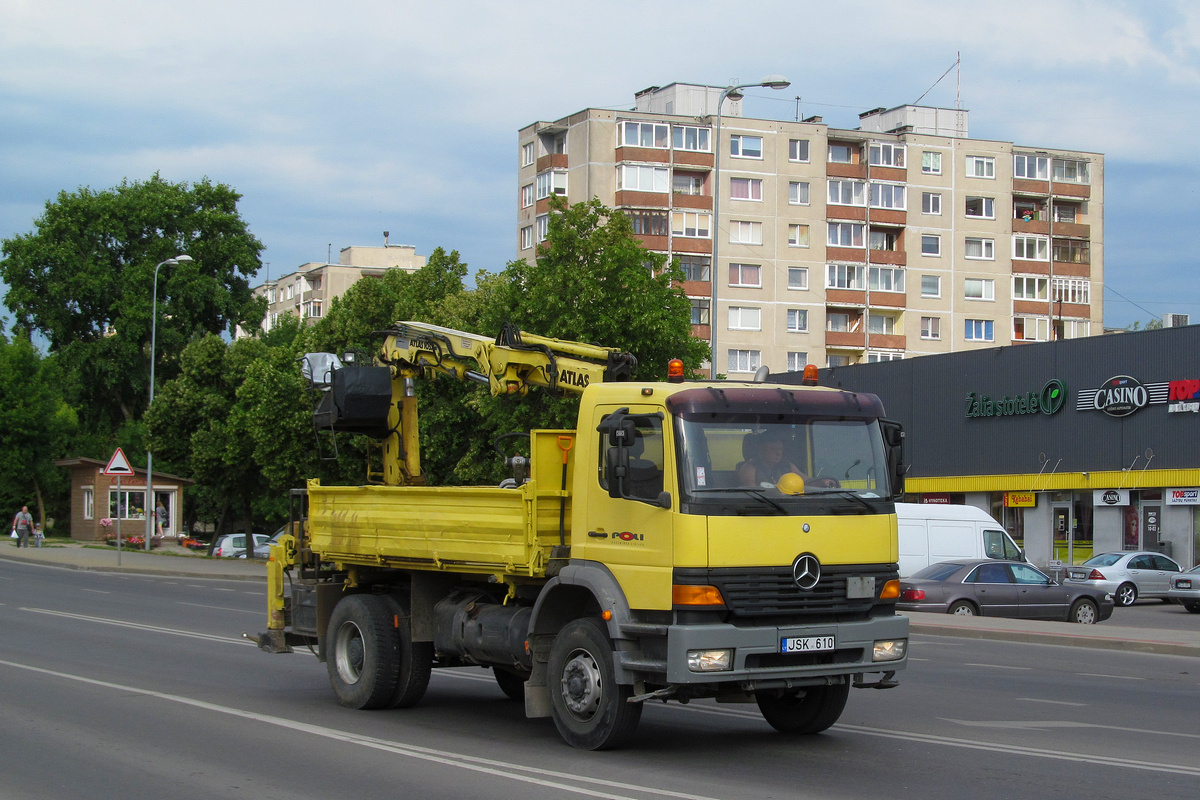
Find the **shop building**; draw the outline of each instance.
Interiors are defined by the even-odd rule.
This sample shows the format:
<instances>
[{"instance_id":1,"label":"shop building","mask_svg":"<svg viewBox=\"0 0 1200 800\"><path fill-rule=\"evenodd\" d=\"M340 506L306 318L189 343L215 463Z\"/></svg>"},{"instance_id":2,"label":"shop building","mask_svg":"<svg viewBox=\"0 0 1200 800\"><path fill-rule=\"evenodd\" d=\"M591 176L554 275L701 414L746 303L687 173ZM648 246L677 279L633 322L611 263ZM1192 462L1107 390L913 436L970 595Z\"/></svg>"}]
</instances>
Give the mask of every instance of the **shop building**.
<instances>
[{"instance_id":1,"label":"shop building","mask_svg":"<svg viewBox=\"0 0 1200 800\"><path fill-rule=\"evenodd\" d=\"M102 541L110 533L114 533L116 520L121 519L123 537L145 535L146 509L146 471L135 467L134 474L120 477L105 475L106 461L77 457L55 460L55 465L70 470L71 504L69 534L72 539L83 541ZM155 504L161 503L167 513L167 522L163 527L164 537L177 538L183 535L182 488L195 484L193 480L155 471L153 475Z\"/></svg>"},{"instance_id":2,"label":"shop building","mask_svg":"<svg viewBox=\"0 0 1200 800\"><path fill-rule=\"evenodd\" d=\"M991 513L1025 549L1031 562L1048 568L1106 551L1157 550L1190 567L1200 558L1200 358L1200 326L1187 326L823 369L820 384L880 395L890 416L903 424L906 431L907 491L914 502L971 504ZM800 382L795 373L778 373L772 380Z\"/></svg>"}]
</instances>

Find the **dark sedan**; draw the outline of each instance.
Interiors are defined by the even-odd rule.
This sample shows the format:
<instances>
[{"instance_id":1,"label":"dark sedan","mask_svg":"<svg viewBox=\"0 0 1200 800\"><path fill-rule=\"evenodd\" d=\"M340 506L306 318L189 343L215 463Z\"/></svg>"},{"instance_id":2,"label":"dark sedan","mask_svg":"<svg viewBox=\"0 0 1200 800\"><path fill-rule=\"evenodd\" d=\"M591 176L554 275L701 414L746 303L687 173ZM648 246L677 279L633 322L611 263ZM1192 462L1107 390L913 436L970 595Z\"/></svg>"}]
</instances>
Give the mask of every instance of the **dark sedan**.
<instances>
[{"instance_id":1,"label":"dark sedan","mask_svg":"<svg viewBox=\"0 0 1200 800\"><path fill-rule=\"evenodd\" d=\"M928 611L968 616L978 615L1030 619L1063 620L1086 625L1110 618L1115 603L1111 594L1086 586L1069 584L1061 585L1028 563L990 560L963 560L933 564L902 580L897 609L903 611Z\"/></svg>"}]
</instances>

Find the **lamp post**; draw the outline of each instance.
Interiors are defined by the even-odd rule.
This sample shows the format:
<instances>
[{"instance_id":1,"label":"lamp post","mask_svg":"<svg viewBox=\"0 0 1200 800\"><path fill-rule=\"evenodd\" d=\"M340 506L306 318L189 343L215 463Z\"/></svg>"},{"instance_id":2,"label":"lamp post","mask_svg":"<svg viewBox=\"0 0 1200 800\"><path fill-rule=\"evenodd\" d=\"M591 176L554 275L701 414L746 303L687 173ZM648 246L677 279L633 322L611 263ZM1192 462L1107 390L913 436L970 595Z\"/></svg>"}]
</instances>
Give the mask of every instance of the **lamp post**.
<instances>
[{"instance_id":1,"label":"lamp post","mask_svg":"<svg viewBox=\"0 0 1200 800\"><path fill-rule=\"evenodd\" d=\"M184 253L156 264L154 272L152 310L152 330L150 364L149 399L148 409L152 404L154 396L154 388L157 312L157 284L159 269L165 265L176 265L180 263L193 261L192 257ZM154 500L152 464L152 452L148 444L147 455L145 507L146 511L146 527L144 547L147 552L151 549L151 540L154 530L156 518L156 505Z\"/></svg>"},{"instance_id":2,"label":"lamp post","mask_svg":"<svg viewBox=\"0 0 1200 800\"><path fill-rule=\"evenodd\" d=\"M718 374L717 361L718 357L717 344L718 308L717 310L719 265L718 258L720 233L719 232L719 204L721 193L720 176L720 165L721 145L720 138L723 102L729 97L740 99L741 95L740 90L747 88L760 87L782 90L790 86L790 81L780 75L770 75L763 78L760 82L732 85L723 90L718 101L717 117L714 140L716 149L714 159L713 219L712 232L713 237L711 270L710 337L711 354L710 377L714 380Z\"/></svg>"}]
</instances>

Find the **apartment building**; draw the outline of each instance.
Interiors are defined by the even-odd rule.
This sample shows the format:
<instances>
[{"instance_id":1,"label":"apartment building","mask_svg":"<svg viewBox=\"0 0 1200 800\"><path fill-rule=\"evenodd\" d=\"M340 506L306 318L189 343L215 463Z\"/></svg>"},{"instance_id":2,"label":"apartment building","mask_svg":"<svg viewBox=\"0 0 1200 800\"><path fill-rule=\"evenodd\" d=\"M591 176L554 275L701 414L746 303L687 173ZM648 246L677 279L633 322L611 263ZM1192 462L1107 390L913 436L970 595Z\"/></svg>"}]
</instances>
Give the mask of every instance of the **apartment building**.
<instances>
[{"instance_id":1,"label":"apartment building","mask_svg":"<svg viewBox=\"0 0 1200 800\"><path fill-rule=\"evenodd\" d=\"M334 297L340 297L355 283L363 278L383 276L390 269L401 269L407 272L414 272L425 265L426 257L416 254L414 245L389 245L386 232L384 246L350 246L340 249L338 263L310 262L275 280L269 280L252 289L254 296L265 296L269 305L262 324L263 331L270 331L283 315L290 314L310 322L321 317ZM246 334L238 330L239 337Z\"/></svg>"},{"instance_id":2,"label":"apartment building","mask_svg":"<svg viewBox=\"0 0 1200 800\"><path fill-rule=\"evenodd\" d=\"M802 369L807 363L834 366L1037 341L1082 337L1102 332L1103 155L968 138L968 111L911 106L865 111L856 130L830 128L818 116L795 122L742 117L740 99L728 98L723 105L717 144L717 105L722 88L673 83L640 91L631 112L589 108L553 122L537 122L519 130L517 255L532 259L547 233L549 196L560 195L573 203L594 198L627 214L644 245L680 260L696 337L716 341L717 369L732 376L753 372L763 363L775 371Z\"/></svg>"}]
</instances>

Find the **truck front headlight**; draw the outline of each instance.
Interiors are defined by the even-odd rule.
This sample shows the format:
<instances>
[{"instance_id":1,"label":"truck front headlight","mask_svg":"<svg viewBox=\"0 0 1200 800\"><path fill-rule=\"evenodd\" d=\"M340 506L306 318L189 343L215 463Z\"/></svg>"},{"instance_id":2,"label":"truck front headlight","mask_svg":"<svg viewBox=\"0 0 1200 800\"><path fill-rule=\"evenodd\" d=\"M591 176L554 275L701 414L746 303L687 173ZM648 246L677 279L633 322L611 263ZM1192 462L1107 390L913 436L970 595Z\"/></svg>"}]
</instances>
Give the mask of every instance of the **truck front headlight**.
<instances>
[{"instance_id":1,"label":"truck front headlight","mask_svg":"<svg viewBox=\"0 0 1200 800\"><path fill-rule=\"evenodd\" d=\"M903 659L906 655L907 639L898 639L896 640L878 640L874 642L873 654L872 658L873 662L880 662L895 661Z\"/></svg>"},{"instance_id":2,"label":"truck front headlight","mask_svg":"<svg viewBox=\"0 0 1200 800\"><path fill-rule=\"evenodd\" d=\"M687 654L688 670L694 672L728 671L732 669L733 650L729 649L719 650L689 650Z\"/></svg>"}]
</instances>

